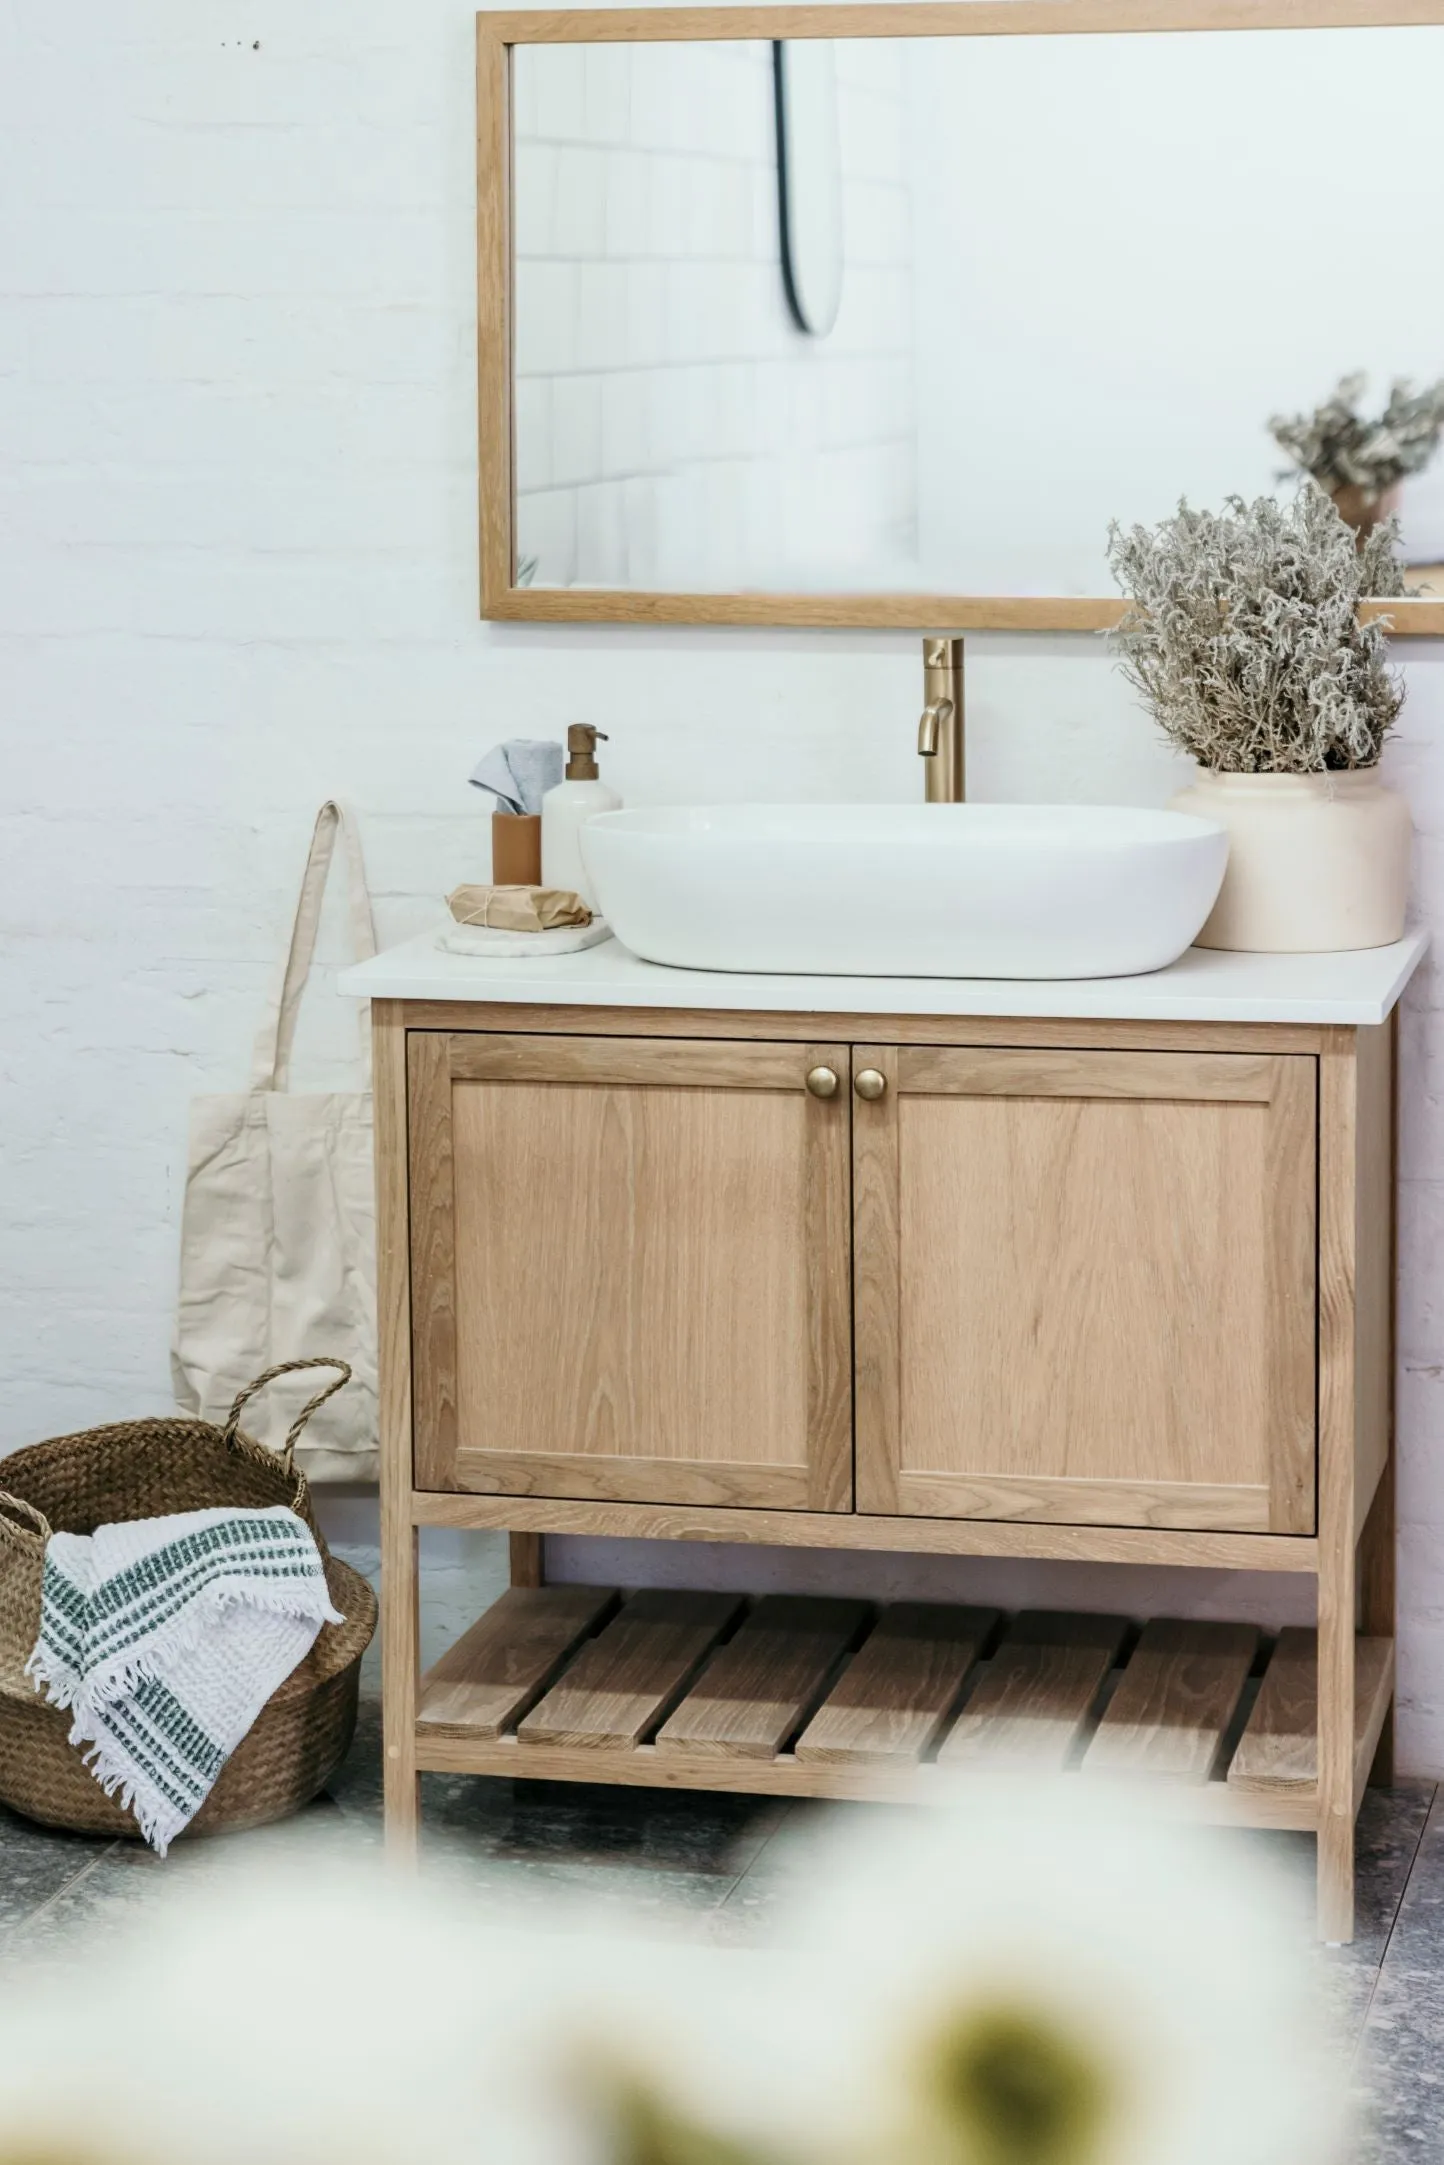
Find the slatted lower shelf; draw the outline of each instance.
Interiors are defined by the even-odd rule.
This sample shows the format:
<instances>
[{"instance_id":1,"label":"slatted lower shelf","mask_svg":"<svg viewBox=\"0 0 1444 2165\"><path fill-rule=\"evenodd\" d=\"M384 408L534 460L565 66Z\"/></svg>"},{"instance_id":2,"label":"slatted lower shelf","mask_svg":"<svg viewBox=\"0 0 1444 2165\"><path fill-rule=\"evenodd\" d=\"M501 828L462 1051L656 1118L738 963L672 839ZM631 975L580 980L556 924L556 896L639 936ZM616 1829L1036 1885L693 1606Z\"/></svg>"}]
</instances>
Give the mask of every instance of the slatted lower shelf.
<instances>
[{"instance_id":1,"label":"slatted lower shelf","mask_svg":"<svg viewBox=\"0 0 1444 2165\"><path fill-rule=\"evenodd\" d=\"M425 1770L845 1798L945 1799L961 1774L1000 1772L1150 1778L1186 1815L1222 1823L1310 1829L1316 1816L1316 1658L1313 1632L1286 1629L1271 1646L1252 1625L1154 1620L1138 1630L1125 1618L1029 1611L1007 1621L992 1609L769 1596L756 1601L712 1593L558 1586L510 1589L423 1679L417 1733L418 1764ZM1360 1798L1393 1692L1393 1641L1361 1637L1356 1644L1355 1801Z\"/></svg>"}]
</instances>

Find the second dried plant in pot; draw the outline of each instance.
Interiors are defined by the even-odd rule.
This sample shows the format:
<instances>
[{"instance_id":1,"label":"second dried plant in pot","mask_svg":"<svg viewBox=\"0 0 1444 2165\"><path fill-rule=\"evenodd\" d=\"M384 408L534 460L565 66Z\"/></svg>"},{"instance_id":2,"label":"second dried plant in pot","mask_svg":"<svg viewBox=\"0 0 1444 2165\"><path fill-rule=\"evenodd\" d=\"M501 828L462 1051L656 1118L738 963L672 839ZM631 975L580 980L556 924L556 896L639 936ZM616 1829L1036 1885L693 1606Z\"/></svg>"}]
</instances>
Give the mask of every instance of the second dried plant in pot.
<instances>
[{"instance_id":1,"label":"second dried plant in pot","mask_svg":"<svg viewBox=\"0 0 1444 2165\"><path fill-rule=\"evenodd\" d=\"M1377 779L1381 748L1402 704L1402 683L1388 665L1386 628L1359 620L1360 600L1403 592L1392 526L1376 528L1361 545L1328 498L1309 486L1291 503L1229 498L1221 514L1180 508L1157 527L1110 530L1109 564L1132 604L1113 637L1122 667L1169 742L1198 762L1199 775L1173 806L1219 822L1230 835L1230 859L1220 896L1197 944L1229 949L1276 952L1330 951L1388 945L1403 934L1411 824L1406 805Z\"/></svg>"}]
</instances>

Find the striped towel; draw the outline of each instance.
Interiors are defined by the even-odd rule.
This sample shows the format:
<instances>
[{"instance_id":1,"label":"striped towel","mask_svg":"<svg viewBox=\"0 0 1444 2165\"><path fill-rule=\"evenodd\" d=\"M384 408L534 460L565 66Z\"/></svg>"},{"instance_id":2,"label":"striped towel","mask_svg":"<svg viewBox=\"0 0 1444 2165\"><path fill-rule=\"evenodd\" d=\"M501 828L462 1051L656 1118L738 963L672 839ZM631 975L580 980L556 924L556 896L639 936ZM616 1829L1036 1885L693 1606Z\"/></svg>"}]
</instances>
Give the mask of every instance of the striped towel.
<instances>
[{"instance_id":1,"label":"striped towel","mask_svg":"<svg viewBox=\"0 0 1444 2165\"><path fill-rule=\"evenodd\" d=\"M109 1796L118 1793L148 1842L161 1856L200 1808L229 1756L251 1727L268 1698L309 1652L324 1622L344 1621L331 1605L320 1554L308 1527L291 1509L208 1510L99 1527L92 1535L53 1534L45 1549L40 1636L25 1668L54 1705L74 1710L69 1742L86 1749L86 1764Z\"/></svg>"}]
</instances>

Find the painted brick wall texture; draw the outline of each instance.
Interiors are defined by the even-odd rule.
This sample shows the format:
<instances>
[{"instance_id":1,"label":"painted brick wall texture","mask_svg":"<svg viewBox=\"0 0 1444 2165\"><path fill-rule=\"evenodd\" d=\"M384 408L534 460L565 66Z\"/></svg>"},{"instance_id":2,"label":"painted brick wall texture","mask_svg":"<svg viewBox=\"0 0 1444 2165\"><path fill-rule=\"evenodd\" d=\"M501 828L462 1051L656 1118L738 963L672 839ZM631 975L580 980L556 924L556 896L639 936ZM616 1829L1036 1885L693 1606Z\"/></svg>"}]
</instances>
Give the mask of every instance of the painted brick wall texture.
<instances>
[{"instance_id":1,"label":"painted brick wall texture","mask_svg":"<svg viewBox=\"0 0 1444 2165\"><path fill-rule=\"evenodd\" d=\"M164 1407L187 1102L196 1091L239 1086L317 802L339 792L360 810L384 939L419 929L449 885L487 869L486 815L464 777L487 743L591 718L612 734L610 774L631 801L916 797L917 644L906 636L482 626L476 616L471 10L464 0L261 0L11 2L0 17L0 661L6 757L0 782L0 1451L66 1428ZM1427 968L1405 1021L1401 1341L1404 1764L1444 1774L1444 1030L1439 976ZM1177 776L1095 641L993 638L969 642L970 776L979 797L1161 802ZM1409 709L1388 767L1415 807L1417 913L1444 932L1444 677L1437 645L1408 648ZM339 921L328 925L319 995L305 1022L297 1083L322 1087L352 1075L352 1018L326 989L342 948ZM1135 1605L1242 1610L1255 1591L1207 1576L1145 1574ZM1054 1598L1087 1599L1087 1574L1057 1588Z\"/></svg>"}]
</instances>

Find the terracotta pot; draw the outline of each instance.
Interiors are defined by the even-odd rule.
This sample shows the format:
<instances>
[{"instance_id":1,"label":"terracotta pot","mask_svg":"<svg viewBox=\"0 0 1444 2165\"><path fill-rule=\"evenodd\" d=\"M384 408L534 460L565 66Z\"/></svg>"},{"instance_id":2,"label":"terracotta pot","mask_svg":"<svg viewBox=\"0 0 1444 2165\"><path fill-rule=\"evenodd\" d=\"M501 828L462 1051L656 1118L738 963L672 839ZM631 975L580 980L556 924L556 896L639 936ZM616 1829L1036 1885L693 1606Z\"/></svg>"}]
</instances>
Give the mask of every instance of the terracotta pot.
<instances>
[{"instance_id":1,"label":"terracotta pot","mask_svg":"<svg viewBox=\"0 0 1444 2165\"><path fill-rule=\"evenodd\" d=\"M1313 775L1247 775L1200 770L1193 784L1172 800L1173 808L1219 822L1230 835L1230 855L1218 901L1197 939L1197 945L1254 952L1319 952L1363 949L1391 944L1404 933L1412 823L1404 798L1383 787L1372 769Z\"/></svg>"},{"instance_id":2,"label":"terracotta pot","mask_svg":"<svg viewBox=\"0 0 1444 2165\"><path fill-rule=\"evenodd\" d=\"M1393 516L1398 509L1402 494L1402 483L1395 483L1380 492L1372 491L1358 484L1338 484L1329 491L1332 500L1347 524L1354 528L1361 542L1379 522Z\"/></svg>"}]
</instances>

